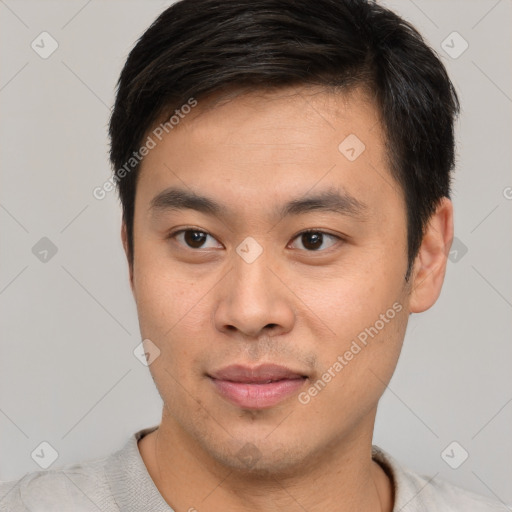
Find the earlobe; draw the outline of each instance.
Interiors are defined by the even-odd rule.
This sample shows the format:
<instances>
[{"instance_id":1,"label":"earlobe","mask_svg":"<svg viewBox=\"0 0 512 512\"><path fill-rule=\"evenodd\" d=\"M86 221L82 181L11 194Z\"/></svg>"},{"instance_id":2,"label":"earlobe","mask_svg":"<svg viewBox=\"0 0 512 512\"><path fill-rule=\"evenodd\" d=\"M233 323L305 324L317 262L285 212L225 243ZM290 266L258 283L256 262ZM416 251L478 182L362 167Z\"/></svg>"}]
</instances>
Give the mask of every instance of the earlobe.
<instances>
[{"instance_id":1,"label":"earlobe","mask_svg":"<svg viewBox=\"0 0 512 512\"><path fill-rule=\"evenodd\" d=\"M412 276L410 303L410 312L418 313L429 309L439 297L444 279L449 251L453 240L453 205L449 198L444 197L440 202L428 224L418 253L415 260Z\"/></svg>"},{"instance_id":2,"label":"earlobe","mask_svg":"<svg viewBox=\"0 0 512 512\"><path fill-rule=\"evenodd\" d=\"M130 260L130 251L128 242L128 238L126 225L123 220L121 230L121 237L124 250L128 263L129 269L129 273L130 287L134 293L133 278L133 265Z\"/></svg>"}]
</instances>

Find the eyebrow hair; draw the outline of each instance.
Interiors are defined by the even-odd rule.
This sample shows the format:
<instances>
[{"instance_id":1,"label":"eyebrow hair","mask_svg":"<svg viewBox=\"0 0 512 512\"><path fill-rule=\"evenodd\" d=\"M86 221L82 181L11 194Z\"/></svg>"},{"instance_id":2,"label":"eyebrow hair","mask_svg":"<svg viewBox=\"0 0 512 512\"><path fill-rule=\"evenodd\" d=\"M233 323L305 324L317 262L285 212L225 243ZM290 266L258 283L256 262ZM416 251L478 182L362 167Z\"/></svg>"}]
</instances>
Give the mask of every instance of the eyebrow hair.
<instances>
[{"instance_id":1,"label":"eyebrow hair","mask_svg":"<svg viewBox=\"0 0 512 512\"><path fill-rule=\"evenodd\" d=\"M285 217L303 214L314 211L327 211L356 218L364 221L367 205L348 193L339 193L334 187L316 194L294 199L277 208L274 215L280 219ZM190 192L184 189L172 187L161 192L152 199L150 205L150 210L155 212L173 210L191 209L205 214L219 217L224 216L229 216L230 212L228 207L210 198Z\"/></svg>"},{"instance_id":2,"label":"eyebrow hair","mask_svg":"<svg viewBox=\"0 0 512 512\"><path fill-rule=\"evenodd\" d=\"M279 217L283 218L290 215L297 215L306 213L312 211L328 211L363 219L367 209L367 205L346 192L341 193L332 188L314 195L292 200L285 204L279 211Z\"/></svg>"}]
</instances>

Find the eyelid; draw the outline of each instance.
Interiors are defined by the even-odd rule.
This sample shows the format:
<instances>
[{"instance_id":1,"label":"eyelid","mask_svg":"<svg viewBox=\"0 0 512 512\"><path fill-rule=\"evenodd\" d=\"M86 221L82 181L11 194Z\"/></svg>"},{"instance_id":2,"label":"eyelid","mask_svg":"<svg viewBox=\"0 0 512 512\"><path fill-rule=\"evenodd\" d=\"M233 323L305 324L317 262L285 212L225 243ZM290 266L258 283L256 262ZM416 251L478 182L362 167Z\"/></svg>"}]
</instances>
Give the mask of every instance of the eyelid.
<instances>
[{"instance_id":1,"label":"eyelid","mask_svg":"<svg viewBox=\"0 0 512 512\"><path fill-rule=\"evenodd\" d=\"M318 229L313 228L309 228L299 232L291 238L292 242L300 236L304 234L311 233L317 233L328 236L337 240L331 247L321 250L306 250L300 249L300 251L309 253L314 254L314 253L318 254L327 253L337 245L341 242L346 242L345 238L340 235L332 233L323 229L317 228Z\"/></svg>"},{"instance_id":2,"label":"eyelid","mask_svg":"<svg viewBox=\"0 0 512 512\"><path fill-rule=\"evenodd\" d=\"M343 237L341 234L333 233L324 229L325 228L308 228L301 230L298 232L291 238L292 240L296 238L300 235L307 233L319 233L341 239L343 239Z\"/></svg>"},{"instance_id":3,"label":"eyelid","mask_svg":"<svg viewBox=\"0 0 512 512\"><path fill-rule=\"evenodd\" d=\"M174 239L178 235L184 232L191 231L199 232L211 237L215 240L221 245L222 245L211 233L203 229L192 226L187 226L172 231L167 234L166 239ZM194 248L183 245L178 242L178 245L183 248L196 252L199 252L206 249L202 248ZM211 248L206 248L207 250Z\"/></svg>"}]
</instances>

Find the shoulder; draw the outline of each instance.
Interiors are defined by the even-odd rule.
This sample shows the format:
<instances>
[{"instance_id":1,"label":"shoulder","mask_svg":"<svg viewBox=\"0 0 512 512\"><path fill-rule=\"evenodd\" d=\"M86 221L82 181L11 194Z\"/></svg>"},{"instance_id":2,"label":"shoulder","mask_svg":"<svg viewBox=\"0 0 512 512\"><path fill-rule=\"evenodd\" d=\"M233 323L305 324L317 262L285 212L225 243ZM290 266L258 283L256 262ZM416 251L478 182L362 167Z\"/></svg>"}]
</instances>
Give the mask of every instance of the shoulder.
<instances>
[{"instance_id":1,"label":"shoulder","mask_svg":"<svg viewBox=\"0 0 512 512\"><path fill-rule=\"evenodd\" d=\"M477 494L459 487L441 479L430 479L424 478L425 482L429 482L433 502L439 507L444 506L447 511L451 511L470 510L476 512L505 512L510 510L504 503Z\"/></svg>"},{"instance_id":2,"label":"shoulder","mask_svg":"<svg viewBox=\"0 0 512 512\"><path fill-rule=\"evenodd\" d=\"M479 495L450 483L442 479L418 474L401 464L379 447L373 445L372 456L385 470L392 477L395 493L395 505L392 511L411 512L427 512L433 510L437 512L458 512L462 511L481 512L510 512L509 508L499 501Z\"/></svg>"},{"instance_id":3,"label":"shoulder","mask_svg":"<svg viewBox=\"0 0 512 512\"><path fill-rule=\"evenodd\" d=\"M122 448L105 456L63 466L59 468L30 472L16 481L0 482L0 512L53 512L57 510L79 512L117 512L128 509L139 510L143 507L130 508L134 503L143 504L155 502L161 506L162 499L154 486L138 450L137 442L145 435L158 427L154 426L140 430L129 436ZM150 510L158 510L155 506Z\"/></svg>"},{"instance_id":4,"label":"shoulder","mask_svg":"<svg viewBox=\"0 0 512 512\"><path fill-rule=\"evenodd\" d=\"M18 480L0 482L0 512L53 512L57 510L71 510L79 512L89 512L101 510L107 512L119 512L114 503L109 503L110 490L104 469L108 457L103 457L55 469L35 471L26 474Z\"/></svg>"}]
</instances>

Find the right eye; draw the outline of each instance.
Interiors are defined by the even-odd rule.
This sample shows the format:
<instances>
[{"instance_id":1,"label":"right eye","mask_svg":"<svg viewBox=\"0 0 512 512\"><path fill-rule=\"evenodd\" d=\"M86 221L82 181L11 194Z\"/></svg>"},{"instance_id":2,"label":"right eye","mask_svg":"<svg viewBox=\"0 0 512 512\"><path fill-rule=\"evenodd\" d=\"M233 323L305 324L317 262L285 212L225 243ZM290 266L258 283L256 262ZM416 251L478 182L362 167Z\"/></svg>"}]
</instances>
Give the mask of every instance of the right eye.
<instances>
[{"instance_id":1,"label":"right eye","mask_svg":"<svg viewBox=\"0 0 512 512\"><path fill-rule=\"evenodd\" d=\"M174 238L182 245L189 249L203 249L210 247L203 245L209 236L214 240L213 236L206 232L202 230L191 228L186 229L181 229L174 232L169 235L168 238Z\"/></svg>"}]
</instances>

